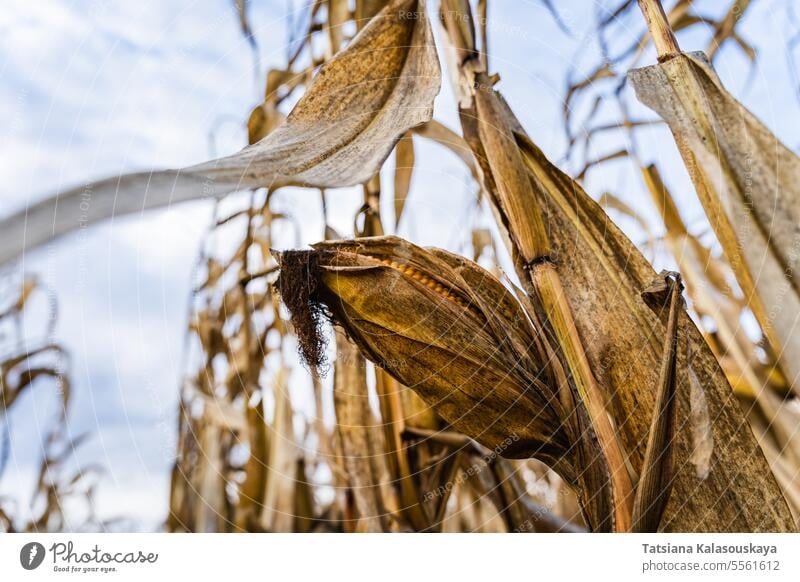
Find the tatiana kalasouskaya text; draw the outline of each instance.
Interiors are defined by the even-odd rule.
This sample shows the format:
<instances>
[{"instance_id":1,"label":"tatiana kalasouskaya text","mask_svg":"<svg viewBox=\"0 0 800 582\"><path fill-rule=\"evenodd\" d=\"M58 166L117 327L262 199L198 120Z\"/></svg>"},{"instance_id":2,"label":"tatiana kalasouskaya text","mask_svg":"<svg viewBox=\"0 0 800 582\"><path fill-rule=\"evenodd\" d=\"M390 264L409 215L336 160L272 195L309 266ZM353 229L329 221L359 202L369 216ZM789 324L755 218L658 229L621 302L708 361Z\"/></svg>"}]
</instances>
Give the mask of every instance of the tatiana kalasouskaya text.
<instances>
[{"instance_id":1,"label":"tatiana kalasouskaya text","mask_svg":"<svg viewBox=\"0 0 800 582\"><path fill-rule=\"evenodd\" d=\"M776 545L760 545L751 543L745 544L730 544L708 543L686 544L673 544L669 543L655 544L642 543L644 554L746 554L762 556L767 556L778 553Z\"/></svg>"}]
</instances>

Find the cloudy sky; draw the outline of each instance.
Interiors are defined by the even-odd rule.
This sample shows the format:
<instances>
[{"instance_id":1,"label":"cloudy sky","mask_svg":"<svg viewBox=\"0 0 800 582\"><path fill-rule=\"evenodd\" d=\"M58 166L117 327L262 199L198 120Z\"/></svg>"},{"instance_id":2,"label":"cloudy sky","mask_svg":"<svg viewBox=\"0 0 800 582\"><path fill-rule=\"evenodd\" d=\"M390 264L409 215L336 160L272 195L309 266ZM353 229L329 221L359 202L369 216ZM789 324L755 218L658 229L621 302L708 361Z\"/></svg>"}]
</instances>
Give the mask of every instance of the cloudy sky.
<instances>
[{"instance_id":1,"label":"cloudy sky","mask_svg":"<svg viewBox=\"0 0 800 582\"><path fill-rule=\"evenodd\" d=\"M230 0L51 0L8 3L0 13L0 184L0 216L7 215L46 195L90 179L143 169L184 166L239 149L246 139L244 121L264 89L254 80L252 60ZM169 470L174 457L177 396L184 363L184 342L191 271L211 216L211 202L196 203L112 221L27 254L7 271L33 273L58 297L58 321L52 337L69 349L73 392L70 429L74 435L90 430L92 437L75 455L73 464L98 463L107 468L98 491L98 509L103 516L133 516L141 529L156 529L166 513ZM590 31L597 3L575 0L555 3L573 35L564 34L538 1L490 2L491 66L503 77L499 86L538 145L554 160L561 160L565 146L561 115L567 70L584 71L600 54ZM734 46L726 48L715 65L727 87L791 147L800 145L799 95L784 48L797 30L786 9L791 0L760 0L748 14L740 31L760 53L755 69ZM471 227L486 220L469 205L473 195L464 167L435 145L418 143L418 161L406 219L399 232L419 243L466 250ZM57 405L52 393L43 388L29 394L8 419L13 437L10 458L0 482L0 494L18 497L23 504L41 453L41 434ZM281 66L285 59L288 21L297 17L288 0L251 0L250 20L259 43L261 69ZM656 128L641 135L642 150L665 169L690 226L703 218L670 139ZM589 174L586 185L593 197L611 189L657 226L656 215L633 172L622 162ZM318 200L304 191L281 191L275 203L300 219L302 244L321 238ZM334 227L349 233L360 196L352 191L331 193ZM436 118L457 127L453 98L446 82L436 105ZM708 35L691 33L680 38L685 49L704 49ZM619 35L641 33L641 20L632 18L616 27ZM719 15L721 2L702 1L697 4L703 14ZM622 217L619 222L636 242L643 241L643 234Z\"/></svg>"}]
</instances>

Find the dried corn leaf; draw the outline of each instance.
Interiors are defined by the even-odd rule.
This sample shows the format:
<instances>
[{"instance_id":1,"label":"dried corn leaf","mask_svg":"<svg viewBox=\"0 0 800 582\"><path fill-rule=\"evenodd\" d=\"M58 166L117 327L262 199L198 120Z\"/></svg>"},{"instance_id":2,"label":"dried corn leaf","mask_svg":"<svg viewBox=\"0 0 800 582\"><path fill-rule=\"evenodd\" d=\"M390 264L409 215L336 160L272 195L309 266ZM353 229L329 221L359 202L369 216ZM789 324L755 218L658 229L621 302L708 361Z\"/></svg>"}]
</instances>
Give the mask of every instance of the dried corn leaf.
<instances>
[{"instance_id":1,"label":"dried corn leaf","mask_svg":"<svg viewBox=\"0 0 800 582\"><path fill-rule=\"evenodd\" d=\"M264 403L263 394L259 394L257 404L247 403L246 414L246 433L249 446L249 456L244 468L245 478L240 490L240 501L237 508L237 526L241 529L248 531L258 530L260 526L261 513L264 505L264 497L266 490L270 445Z\"/></svg>"},{"instance_id":2,"label":"dried corn leaf","mask_svg":"<svg viewBox=\"0 0 800 582\"><path fill-rule=\"evenodd\" d=\"M395 216L395 227L399 225L410 189L411 182L415 161L415 155L412 135L408 132L398 143L395 150L394 200Z\"/></svg>"},{"instance_id":3,"label":"dried corn leaf","mask_svg":"<svg viewBox=\"0 0 800 582\"><path fill-rule=\"evenodd\" d=\"M367 25L373 17L377 15L380 10L390 1L388 0L356 0L355 18L357 26L360 29Z\"/></svg>"},{"instance_id":4,"label":"dried corn leaf","mask_svg":"<svg viewBox=\"0 0 800 582\"><path fill-rule=\"evenodd\" d=\"M707 52L709 59L713 59L716 52L720 49L727 39L734 39L739 45L751 61L755 59L755 53L751 47L742 41L736 33L736 27L743 16L751 5L751 0L735 0L731 5L727 13L715 26L714 34L709 44Z\"/></svg>"},{"instance_id":5,"label":"dried corn leaf","mask_svg":"<svg viewBox=\"0 0 800 582\"><path fill-rule=\"evenodd\" d=\"M537 147L521 132L517 138L531 172L548 186L538 193L545 208L561 277L592 367L600 384L608 390L620 436L633 466L638 471L641 466L649 427L647 420L656 403L651 388L657 385L665 332L665 325L647 306L638 293L652 282L655 273L643 256L578 184L551 164ZM794 526L782 495L732 394L726 378L700 333L683 312L679 324L687 327L693 359L693 368L706 393L715 444L719 443L709 477L699 484L693 466L679 461L691 457L690 435L679 432L675 441L676 471L671 500L665 511L663 529L670 531L790 531ZM689 418L690 410L688 394L678 394L677 413L679 418ZM685 354L678 354L678 381L685 384L688 371Z\"/></svg>"},{"instance_id":6,"label":"dried corn leaf","mask_svg":"<svg viewBox=\"0 0 800 582\"><path fill-rule=\"evenodd\" d=\"M0 264L37 245L104 219L209 196L218 196L240 189L295 183L321 187L348 186L365 182L378 171L400 137L410 128L431 119L433 99L440 88L440 72L430 26L423 3L417 0L392 0L359 34L346 48L322 67L304 96L282 124L261 141L233 155L180 170L166 170L135 173L102 180L52 196L0 222Z\"/></svg>"},{"instance_id":7,"label":"dried corn leaf","mask_svg":"<svg viewBox=\"0 0 800 582\"><path fill-rule=\"evenodd\" d=\"M284 121L285 117L275 108L267 104L260 104L253 109L247 121L248 139L248 144L255 144L263 139Z\"/></svg>"},{"instance_id":8,"label":"dried corn leaf","mask_svg":"<svg viewBox=\"0 0 800 582\"><path fill-rule=\"evenodd\" d=\"M276 532L292 532L296 465L298 458L298 452L292 425L292 407L287 382L288 371L282 367L278 372L274 382L275 408L273 422L268 428L269 451L262 523L265 530Z\"/></svg>"},{"instance_id":9,"label":"dried corn leaf","mask_svg":"<svg viewBox=\"0 0 800 582\"><path fill-rule=\"evenodd\" d=\"M294 520L292 531L300 533L307 533L311 531L314 525L315 511L315 504L312 486L307 473L305 458L301 457L297 461L296 466L294 500L293 514Z\"/></svg>"},{"instance_id":10,"label":"dried corn leaf","mask_svg":"<svg viewBox=\"0 0 800 582\"><path fill-rule=\"evenodd\" d=\"M343 45L345 40L344 31L344 25L351 19L351 14L349 4L349 0L327 0L327 18L326 27L328 31L331 53L336 53Z\"/></svg>"},{"instance_id":11,"label":"dried corn leaf","mask_svg":"<svg viewBox=\"0 0 800 582\"><path fill-rule=\"evenodd\" d=\"M466 137L483 171L485 184L500 212L500 225L508 230L511 240L534 238L549 244L540 250L549 251L569 307L560 311L572 315L592 373L603 388L616 422L616 432L634 470L641 468L650 414L641 414L641 410L653 410L654 398L650 388L658 385L657 373L663 352L664 324L651 312L639 294L656 275L645 259L576 182L556 168L529 139L507 104L501 114L490 86L479 75L474 94L479 116L482 102L491 116L480 123L481 134L474 127L475 109L462 109L461 117ZM685 313L681 313L681 326L687 325L695 372L706 390L711 418L715 418L714 441L726 445L718 448L717 460L708 479L698 485L696 477L681 464L675 476L672 501L666 508L664 529L679 531L737 531L790 530L794 527L783 496L754 440L715 357ZM532 184L527 189L519 179L510 142L501 138L489 140L482 134L514 131ZM535 248L517 243L511 245L524 264L541 256ZM688 436L680 432L675 447L676 458L688 458L690 447ZM686 357L679 353L677 366L678 382L685 383ZM688 417L688 396L680 393L677 416ZM514 210L529 208L543 217L530 217L531 224L517 224L531 214ZM510 197L530 197L534 200L505 200Z\"/></svg>"},{"instance_id":12,"label":"dried corn leaf","mask_svg":"<svg viewBox=\"0 0 800 582\"><path fill-rule=\"evenodd\" d=\"M387 463L394 487L397 492L398 513L405 521L407 526L416 531L425 531L429 525L429 520L424 511L416 484L407 445L403 440L406 420L399 391L404 390L397 381L383 370L376 370L376 391L378 395Z\"/></svg>"},{"instance_id":13,"label":"dried corn leaf","mask_svg":"<svg viewBox=\"0 0 800 582\"><path fill-rule=\"evenodd\" d=\"M611 208L634 220L647 236L648 242L648 246L653 250L655 246L655 237L647 221L643 218L641 214L614 194L609 192L604 192L598 200L598 203L605 208Z\"/></svg>"},{"instance_id":14,"label":"dried corn leaf","mask_svg":"<svg viewBox=\"0 0 800 582\"><path fill-rule=\"evenodd\" d=\"M659 64L630 72L629 76L639 99L663 117L669 124L709 219L753 311L779 357L782 368L794 386L800 377L800 336L795 329L797 319L800 315L800 254L796 250L800 242L797 227L800 222L800 159L780 142L766 127L727 92L702 53L680 53Z\"/></svg>"},{"instance_id":15,"label":"dried corn leaf","mask_svg":"<svg viewBox=\"0 0 800 582\"><path fill-rule=\"evenodd\" d=\"M208 533L224 531L225 527L226 505L226 498L221 437L221 430L216 426L209 424L199 423L195 424L197 431L196 438L200 449L199 453L197 494L202 501L195 506L199 509L196 520L195 531Z\"/></svg>"},{"instance_id":16,"label":"dried corn leaf","mask_svg":"<svg viewBox=\"0 0 800 582\"><path fill-rule=\"evenodd\" d=\"M518 124L508 114L507 106L501 96L491 88L492 83L485 73L477 73L475 79L474 109L461 111L462 125L479 163L483 169L484 189L490 194L499 224L508 236L518 275L523 282L533 307L559 357L559 366L569 373L570 382L560 382L560 398L565 402L579 401L589 418L591 438L595 438L602 454L592 458L593 476L604 475L610 479L610 488L597 482L588 489L604 488L605 502L613 504L613 516L584 507L593 529L613 528L617 531L627 531L630 526L630 515L633 499L631 483L620 442L605 406L604 395L590 366L559 276L555 266L546 218L541 211L534 191L547 181L538 175L531 176L516 142L512 128Z\"/></svg>"}]
</instances>

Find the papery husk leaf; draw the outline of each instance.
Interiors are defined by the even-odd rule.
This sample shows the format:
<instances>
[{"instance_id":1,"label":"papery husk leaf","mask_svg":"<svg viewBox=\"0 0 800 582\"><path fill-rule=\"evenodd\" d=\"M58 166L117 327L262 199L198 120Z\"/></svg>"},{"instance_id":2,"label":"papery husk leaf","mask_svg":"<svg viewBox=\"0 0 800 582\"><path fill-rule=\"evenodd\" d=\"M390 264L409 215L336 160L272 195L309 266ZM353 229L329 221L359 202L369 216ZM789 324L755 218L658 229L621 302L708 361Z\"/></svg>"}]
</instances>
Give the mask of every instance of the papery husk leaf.
<instances>
[{"instance_id":1,"label":"papery husk leaf","mask_svg":"<svg viewBox=\"0 0 800 582\"><path fill-rule=\"evenodd\" d=\"M704 208L748 302L778 356L782 368L793 386L800 375L800 336L795 329L800 312L800 285L797 281L800 264L798 229L800 222L800 159L786 147L756 118L727 92L703 53L679 53L659 64L631 71L629 77L640 101L657 112L669 125Z\"/></svg>"},{"instance_id":2,"label":"papery husk leaf","mask_svg":"<svg viewBox=\"0 0 800 582\"><path fill-rule=\"evenodd\" d=\"M0 265L23 252L60 236L108 218L211 196L216 197L241 189L297 184L318 187L342 187L364 183L378 171L400 137L410 128L431 119L433 102L440 89L440 70L430 27L423 2L416 0L392 0L359 34L348 46L322 67L311 85L284 122L262 140L233 155L178 170L155 170L117 176L51 195L0 222Z\"/></svg>"},{"instance_id":3,"label":"papery husk leaf","mask_svg":"<svg viewBox=\"0 0 800 582\"><path fill-rule=\"evenodd\" d=\"M384 264L374 261L368 266L346 266L348 256L343 253L337 259L337 266L324 267L323 284L331 287L335 298L328 303L338 321L355 322L346 328L368 358L380 366L391 371L402 383L412 388L459 430L492 448L503 445L507 437L516 435L515 443L506 452L513 457L517 450L526 457L533 450L552 456L555 449L567 450L567 441L549 442L556 436L547 434L543 427L560 425L560 416L546 397L534 396L545 405L531 408L525 405L526 394L535 395L536 369L528 370L512 358L506 359L491 324L469 309L446 299L432 290ZM393 248L399 238L385 237L381 239L358 239L354 242L317 244L318 249L343 251L361 244L374 257L391 256L425 273L458 277L447 264L431 255L413 250L404 255ZM536 342L524 332L525 318L516 306L516 329L511 326L504 340L525 350ZM506 295L490 296L492 312L503 315L513 303L506 290ZM422 367L414 364L421 356L439 364ZM492 277L486 272L483 287L491 285ZM380 244L385 244L386 256L381 252ZM523 385L522 378L531 383L530 388ZM426 298L427 308L419 309ZM354 333L354 324L358 329L358 338ZM378 277L387 283L377 284ZM463 282L458 289L468 287ZM380 293L385 289L392 293Z\"/></svg>"}]
</instances>

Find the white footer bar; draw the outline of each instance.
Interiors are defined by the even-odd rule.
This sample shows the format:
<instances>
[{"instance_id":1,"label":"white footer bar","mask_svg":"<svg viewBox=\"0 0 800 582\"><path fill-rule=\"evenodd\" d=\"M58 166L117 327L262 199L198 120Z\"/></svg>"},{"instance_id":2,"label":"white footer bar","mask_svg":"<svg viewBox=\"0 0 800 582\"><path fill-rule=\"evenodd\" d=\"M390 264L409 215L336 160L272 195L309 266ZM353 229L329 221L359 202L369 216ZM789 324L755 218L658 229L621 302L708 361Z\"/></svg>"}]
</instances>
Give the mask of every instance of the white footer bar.
<instances>
[{"instance_id":1,"label":"white footer bar","mask_svg":"<svg viewBox=\"0 0 800 582\"><path fill-rule=\"evenodd\" d=\"M371 535L299 534L0 534L0 577L4 580L146 580L150 575L161 581L175 575L175 580L217 580L235 582L239 579L320 581L425 582L433 580L493 582L503 580L591 579L640 580L749 580L800 580L800 534L686 534L652 535L533 534L379 534Z\"/></svg>"}]
</instances>

